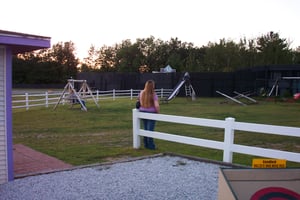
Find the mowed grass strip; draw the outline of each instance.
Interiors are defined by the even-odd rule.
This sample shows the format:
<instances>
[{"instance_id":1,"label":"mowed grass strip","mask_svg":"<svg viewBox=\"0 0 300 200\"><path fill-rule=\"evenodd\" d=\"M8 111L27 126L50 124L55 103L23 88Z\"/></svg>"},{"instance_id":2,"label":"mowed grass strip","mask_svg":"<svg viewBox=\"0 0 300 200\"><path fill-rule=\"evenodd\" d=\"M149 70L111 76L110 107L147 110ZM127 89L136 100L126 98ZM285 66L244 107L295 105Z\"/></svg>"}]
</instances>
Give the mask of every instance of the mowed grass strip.
<instances>
[{"instance_id":1,"label":"mowed grass strip","mask_svg":"<svg viewBox=\"0 0 300 200\"><path fill-rule=\"evenodd\" d=\"M100 108L97 107L92 100L87 102L88 112L81 111L79 105L72 108L68 105L60 105L53 111L53 107L45 108L42 107L30 108L30 110L18 109L13 109L13 138L15 144L20 143L74 165L81 165L90 164L114 160L122 158L141 156L164 152L171 152L201 157L216 160L222 160L223 151L181 144L160 140L155 140L158 149L154 151L148 150L141 148L137 150L132 148L132 110L135 106L135 100L125 99L107 100L99 100ZM254 123L300 127L300 103L292 103L267 101L260 99L258 104L253 104L246 106L242 106L232 102L224 100L224 98L197 98L195 102L185 98L177 98L166 104L161 104L161 113L164 114L193 117L224 120L227 117L234 117L236 121ZM295 152L300 152L300 138L280 136L257 133L249 133L236 131L235 136L235 143L266 148L271 148ZM224 137L224 130L220 129L162 122L158 121L156 127L157 131L193 137L223 141ZM245 155L234 153L233 163L251 166L253 156ZM300 167L299 163L288 162L288 167Z\"/></svg>"}]
</instances>

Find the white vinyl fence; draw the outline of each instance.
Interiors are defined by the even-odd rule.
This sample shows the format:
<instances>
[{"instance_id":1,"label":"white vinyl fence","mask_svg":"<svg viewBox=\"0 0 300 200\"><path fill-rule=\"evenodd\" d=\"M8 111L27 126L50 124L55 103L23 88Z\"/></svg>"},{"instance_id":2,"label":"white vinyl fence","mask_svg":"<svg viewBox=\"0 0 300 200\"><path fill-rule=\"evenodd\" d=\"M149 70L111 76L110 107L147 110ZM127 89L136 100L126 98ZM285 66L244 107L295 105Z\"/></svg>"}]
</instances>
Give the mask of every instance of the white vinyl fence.
<instances>
[{"instance_id":1,"label":"white vinyl fence","mask_svg":"<svg viewBox=\"0 0 300 200\"><path fill-rule=\"evenodd\" d=\"M300 137L300 128L292 127L268 125L251 123L236 122L234 118L227 118L224 120L218 120L199 118L188 117L159 114L140 112L136 109L133 109L133 148L139 148L141 144L141 137L145 136L175 142L187 144L214 149L223 150L223 161L226 162L232 163L233 152L264 157L270 158L283 159L295 162L300 162L300 153L255 147L236 144L234 142L234 132L235 130L268 134L280 135L285 136ZM168 122L183 124L200 126L224 129L224 140L223 142L198 138L189 137L154 131L148 131L141 129L141 119L152 119L152 120Z\"/></svg>"},{"instance_id":2,"label":"white vinyl fence","mask_svg":"<svg viewBox=\"0 0 300 200\"><path fill-rule=\"evenodd\" d=\"M59 98L62 94L61 92L55 92L33 93L27 93L27 92L24 94L14 94L12 97L12 107L13 109L20 108L26 108L27 110L31 107L41 106L45 107L49 107L49 105L54 105L58 102ZM101 91L97 90L92 92L94 96L97 101L107 99L112 99L114 100L118 98L128 98L133 99L137 97L140 91L141 90L136 90L132 89L128 90L118 90L113 89L113 90L105 91ZM167 97L174 90L170 89L165 89L161 88L163 89L157 89L156 91L158 95L162 98ZM65 93L61 102L63 104L67 103L67 97L68 93ZM92 99L92 97L88 95L84 94L86 100L87 99Z\"/></svg>"}]
</instances>

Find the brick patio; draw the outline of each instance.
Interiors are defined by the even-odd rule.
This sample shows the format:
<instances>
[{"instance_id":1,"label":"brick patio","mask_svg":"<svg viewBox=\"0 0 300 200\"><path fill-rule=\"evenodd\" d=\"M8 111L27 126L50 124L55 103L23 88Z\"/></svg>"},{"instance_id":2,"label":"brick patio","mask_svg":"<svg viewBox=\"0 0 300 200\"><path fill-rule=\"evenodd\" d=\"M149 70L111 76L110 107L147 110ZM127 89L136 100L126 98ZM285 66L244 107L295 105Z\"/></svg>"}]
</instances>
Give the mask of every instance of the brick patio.
<instances>
[{"instance_id":1,"label":"brick patio","mask_svg":"<svg viewBox=\"0 0 300 200\"><path fill-rule=\"evenodd\" d=\"M62 161L55 158L34 150L28 147L21 144L16 144L13 146L14 168L14 176L16 177L20 177L32 175L52 172L72 168L72 165L66 163Z\"/></svg>"}]
</instances>

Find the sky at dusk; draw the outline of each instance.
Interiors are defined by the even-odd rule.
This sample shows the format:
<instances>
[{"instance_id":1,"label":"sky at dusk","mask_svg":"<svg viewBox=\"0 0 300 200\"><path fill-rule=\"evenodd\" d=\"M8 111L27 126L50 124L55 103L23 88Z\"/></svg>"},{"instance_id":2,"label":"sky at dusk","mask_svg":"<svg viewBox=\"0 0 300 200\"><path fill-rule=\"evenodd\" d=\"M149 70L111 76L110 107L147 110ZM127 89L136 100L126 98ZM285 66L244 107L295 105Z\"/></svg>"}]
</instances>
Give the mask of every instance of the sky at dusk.
<instances>
[{"instance_id":1,"label":"sky at dusk","mask_svg":"<svg viewBox=\"0 0 300 200\"><path fill-rule=\"evenodd\" d=\"M279 36L291 42L291 49L300 46L300 30L299 26L300 12L300 0L211 0L207 1L201 0L112 0L79 0L75 1L59 0L4 0L1 4L0 21L0 29L5 30L51 37L51 44L70 41L74 42L77 50L77 56L81 58L86 57L88 49L93 44L97 49L104 45L111 46L129 38L133 43L138 38L147 38L151 36L166 41L176 37L183 42L190 42L199 47L205 45L209 42L218 42L223 38L237 42L242 38L253 39L265 35L271 31L279 33Z\"/></svg>"}]
</instances>

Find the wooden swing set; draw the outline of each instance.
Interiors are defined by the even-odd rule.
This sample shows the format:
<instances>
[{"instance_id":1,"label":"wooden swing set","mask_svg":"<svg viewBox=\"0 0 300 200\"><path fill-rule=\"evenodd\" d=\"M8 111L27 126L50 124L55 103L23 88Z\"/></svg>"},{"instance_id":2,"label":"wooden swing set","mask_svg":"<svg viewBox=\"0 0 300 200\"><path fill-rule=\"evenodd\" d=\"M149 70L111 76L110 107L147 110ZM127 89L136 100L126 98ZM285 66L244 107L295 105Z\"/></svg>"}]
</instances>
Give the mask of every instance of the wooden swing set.
<instances>
[{"instance_id":1,"label":"wooden swing set","mask_svg":"<svg viewBox=\"0 0 300 200\"><path fill-rule=\"evenodd\" d=\"M66 84L62 93L58 100L53 109L55 110L62 100L67 100L71 105L72 106L76 104L80 104L82 109L82 110L87 111L86 104L85 106L85 102L83 99L87 97L87 95L91 96L98 108L99 106L99 105L92 92L88 85L86 80L80 80L68 79L68 83ZM76 91L75 86L74 88L75 83L82 83L81 86L81 87L78 92ZM68 94L66 98L65 96L66 92Z\"/></svg>"}]
</instances>

